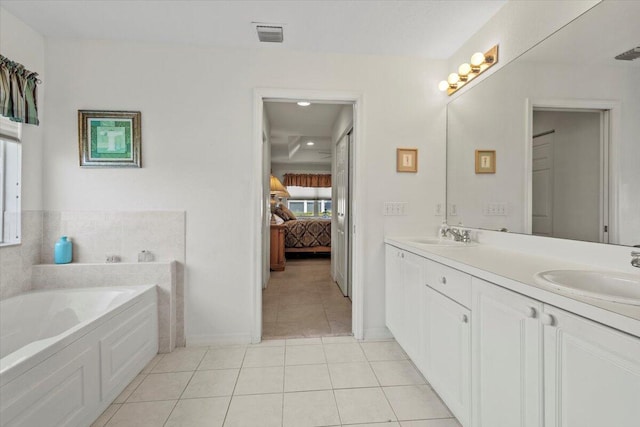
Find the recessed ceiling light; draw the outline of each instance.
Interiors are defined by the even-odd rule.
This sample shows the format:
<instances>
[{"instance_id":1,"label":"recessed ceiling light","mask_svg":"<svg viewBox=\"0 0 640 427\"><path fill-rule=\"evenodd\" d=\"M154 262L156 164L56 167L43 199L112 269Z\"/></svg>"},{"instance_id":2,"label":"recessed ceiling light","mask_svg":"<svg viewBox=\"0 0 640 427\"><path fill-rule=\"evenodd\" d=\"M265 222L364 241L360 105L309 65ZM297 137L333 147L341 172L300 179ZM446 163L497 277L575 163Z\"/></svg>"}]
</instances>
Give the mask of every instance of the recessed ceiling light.
<instances>
[{"instance_id":1,"label":"recessed ceiling light","mask_svg":"<svg viewBox=\"0 0 640 427\"><path fill-rule=\"evenodd\" d=\"M301 101L296 103L298 104L296 105L305 107L311 105L311 103L307 101Z\"/></svg>"},{"instance_id":2,"label":"recessed ceiling light","mask_svg":"<svg viewBox=\"0 0 640 427\"><path fill-rule=\"evenodd\" d=\"M305 144L308 146L313 146L315 143L312 141L310 141Z\"/></svg>"}]
</instances>

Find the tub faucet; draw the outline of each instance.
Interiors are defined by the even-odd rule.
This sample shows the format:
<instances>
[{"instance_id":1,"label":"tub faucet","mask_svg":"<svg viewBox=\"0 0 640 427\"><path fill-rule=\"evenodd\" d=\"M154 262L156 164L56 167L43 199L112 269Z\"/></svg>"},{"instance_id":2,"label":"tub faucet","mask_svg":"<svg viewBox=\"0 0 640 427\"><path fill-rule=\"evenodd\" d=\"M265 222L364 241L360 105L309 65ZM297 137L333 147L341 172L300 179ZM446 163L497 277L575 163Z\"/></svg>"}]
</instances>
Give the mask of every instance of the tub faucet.
<instances>
[{"instance_id":1,"label":"tub faucet","mask_svg":"<svg viewBox=\"0 0 640 427\"><path fill-rule=\"evenodd\" d=\"M633 267L640 268L640 252L636 251L632 251L631 254L632 257L631 264Z\"/></svg>"}]
</instances>

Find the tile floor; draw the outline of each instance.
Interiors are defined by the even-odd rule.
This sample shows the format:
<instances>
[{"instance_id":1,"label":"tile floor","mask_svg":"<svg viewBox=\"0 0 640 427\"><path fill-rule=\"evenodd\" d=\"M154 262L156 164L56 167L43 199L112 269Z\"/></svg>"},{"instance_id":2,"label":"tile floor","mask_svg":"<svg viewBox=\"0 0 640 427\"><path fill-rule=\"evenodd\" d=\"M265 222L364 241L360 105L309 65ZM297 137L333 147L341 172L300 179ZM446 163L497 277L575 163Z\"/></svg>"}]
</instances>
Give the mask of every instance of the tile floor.
<instances>
[{"instance_id":1,"label":"tile floor","mask_svg":"<svg viewBox=\"0 0 640 427\"><path fill-rule=\"evenodd\" d=\"M344 297L337 285L330 276L330 258L304 258L302 259L287 259L285 270L281 272L272 272L267 288L263 292L263 339L302 337L311 337L347 335L352 333L351 304L349 299Z\"/></svg>"},{"instance_id":2,"label":"tile floor","mask_svg":"<svg viewBox=\"0 0 640 427\"><path fill-rule=\"evenodd\" d=\"M394 341L372 341L358 342L350 336L277 340L267 340L257 345L198 347L180 348L169 354L157 355L94 423L91 427L201 427L309 427L332 426L389 427L461 427L455 419Z\"/></svg>"}]
</instances>

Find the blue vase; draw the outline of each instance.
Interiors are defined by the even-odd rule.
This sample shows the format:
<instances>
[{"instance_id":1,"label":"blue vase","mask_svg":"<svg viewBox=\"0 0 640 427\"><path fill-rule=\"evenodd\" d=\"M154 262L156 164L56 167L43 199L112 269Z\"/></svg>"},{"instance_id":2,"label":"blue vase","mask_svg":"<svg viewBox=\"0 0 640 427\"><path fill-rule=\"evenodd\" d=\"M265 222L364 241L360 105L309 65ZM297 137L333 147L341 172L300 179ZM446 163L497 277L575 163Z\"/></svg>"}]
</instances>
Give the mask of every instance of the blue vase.
<instances>
[{"instance_id":1,"label":"blue vase","mask_svg":"<svg viewBox=\"0 0 640 427\"><path fill-rule=\"evenodd\" d=\"M57 264L64 264L72 262L72 242L68 240L67 236L63 236L55 243L54 254L54 262Z\"/></svg>"}]
</instances>

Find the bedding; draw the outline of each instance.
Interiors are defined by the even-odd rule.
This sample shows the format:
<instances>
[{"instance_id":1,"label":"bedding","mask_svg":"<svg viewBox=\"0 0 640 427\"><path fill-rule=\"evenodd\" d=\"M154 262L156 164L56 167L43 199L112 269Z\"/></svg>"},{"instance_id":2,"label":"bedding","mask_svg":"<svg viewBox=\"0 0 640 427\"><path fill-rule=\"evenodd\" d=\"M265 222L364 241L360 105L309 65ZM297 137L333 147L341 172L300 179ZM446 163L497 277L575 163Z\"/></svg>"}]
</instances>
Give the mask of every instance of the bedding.
<instances>
[{"instance_id":1,"label":"bedding","mask_svg":"<svg viewBox=\"0 0 640 427\"><path fill-rule=\"evenodd\" d=\"M331 219L300 219L296 220L285 221L285 248L309 248L322 246L327 247L331 246Z\"/></svg>"}]
</instances>

